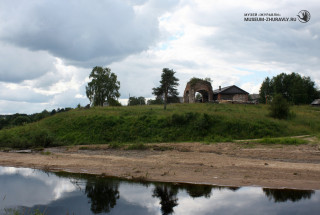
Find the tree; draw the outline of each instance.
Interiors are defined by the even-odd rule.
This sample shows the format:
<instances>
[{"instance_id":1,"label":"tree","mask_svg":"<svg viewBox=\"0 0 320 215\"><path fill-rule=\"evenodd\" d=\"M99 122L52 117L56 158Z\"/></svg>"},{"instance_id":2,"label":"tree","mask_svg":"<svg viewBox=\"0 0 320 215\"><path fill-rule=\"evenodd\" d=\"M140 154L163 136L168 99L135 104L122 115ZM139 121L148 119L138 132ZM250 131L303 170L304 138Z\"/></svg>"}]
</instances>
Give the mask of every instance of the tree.
<instances>
[{"instance_id":1,"label":"tree","mask_svg":"<svg viewBox=\"0 0 320 215\"><path fill-rule=\"evenodd\" d=\"M259 95L260 95L259 98L260 103L268 103L268 102L270 98L271 93L273 92L272 89L271 85L270 84L270 79L271 78L267 77L262 84L260 88Z\"/></svg>"},{"instance_id":2,"label":"tree","mask_svg":"<svg viewBox=\"0 0 320 215\"><path fill-rule=\"evenodd\" d=\"M141 97L136 98L138 97L129 97L128 106L141 105L145 105L146 103L146 102L145 98L140 96Z\"/></svg>"},{"instance_id":3,"label":"tree","mask_svg":"<svg viewBox=\"0 0 320 215\"><path fill-rule=\"evenodd\" d=\"M179 84L178 83L179 79L178 79L174 76L175 72L172 69L164 68L162 72L160 84L160 86L151 90L153 90L153 94L159 97L159 96L163 96L164 104L164 108L166 111L166 105L168 100L168 96L175 97L179 96L178 95L178 92L176 88Z\"/></svg>"},{"instance_id":4,"label":"tree","mask_svg":"<svg viewBox=\"0 0 320 215\"><path fill-rule=\"evenodd\" d=\"M260 102L265 103L266 99L271 99L275 94L280 94L289 102L293 104L309 104L318 97L318 93L314 82L308 77L301 77L298 73L293 73L289 74L281 73L270 80L268 77L265 79L261 86L259 94L260 94Z\"/></svg>"},{"instance_id":5,"label":"tree","mask_svg":"<svg viewBox=\"0 0 320 215\"><path fill-rule=\"evenodd\" d=\"M200 102L201 104L203 97L202 99L202 94L197 92L195 97L195 101L198 102Z\"/></svg>"},{"instance_id":6,"label":"tree","mask_svg":"<svg viewBox=\"0 0 320 215\"><path fill-rule=\"evenodd\" d=\"M281 94L276 94L278 95L275 95L270 105L270 116L274 118L282 119L286 119L288 118L290 113L289 106L288 102L287 101Z\"/></svg>"},{"instance_id":7,"label":"tree","mask_svg":"<svg viewBox=\"0 0 320 215\"><path fill-rule=\"evenodd\" d=\"M19 116L18 116L11 121L12 125L16 125L14 126L26 124L31 122L31 119L26 115L21 115Z\"/></svg>"},{"instance_id":8,"label":"tree","mask_svg":"<svg viewBox=\"0 0 320 215\"><path fill-rule=\"evenodd\" d=\"M164 104L163 99L162 97L158 96L154 99L155 100L149 99L147 102L147 104L150 105L160 105Z\"/></svg>"},{"instance_id":9,"label":"tree","mask_svg":"<svg viewBox=\"0 0 320 215\"><path fill-rule=\"evenodd\" d=\"M106 101L111 105L115 104L117 99L120 95L119 91L120 87L120 83L117 79L117 75L113 73L112 73L110 68L103 68L97 66L93 68L91 73L89 77L91 80L86 87L86 94L90 102L93 106L103 106L103 103Z\"/></svg>"}]
</instances>

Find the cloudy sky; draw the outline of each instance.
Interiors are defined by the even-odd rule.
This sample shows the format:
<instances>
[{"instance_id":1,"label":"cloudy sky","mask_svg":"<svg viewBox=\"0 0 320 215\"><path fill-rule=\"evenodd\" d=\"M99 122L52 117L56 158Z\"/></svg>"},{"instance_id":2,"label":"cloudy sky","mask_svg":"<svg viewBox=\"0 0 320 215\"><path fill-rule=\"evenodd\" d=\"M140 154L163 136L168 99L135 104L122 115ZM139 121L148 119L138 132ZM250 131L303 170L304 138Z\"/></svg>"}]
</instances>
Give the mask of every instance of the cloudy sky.
<instances>
[{"instance_id":1,"label":"cloudy sky","mask_svg":"<svg viewBox=\"0 0 320 215\"><path fill-rule=\"evenodd\" d=\"M320 3L316 0L272 0L266 1L246 0L85 0L0 0L0 114L18 113L31 113L65 107L74 107L78 104L85 105L89 103L85 93L85 87L89 81L88 76L94 66L110 67L112 72L116 73L121 84L120 93L120 101L125 104L129 95L152 98L152 88L158 86L163 67L173 69L180 80L179 92L181 96L188 80L193 77L211 77L213 89L234 84L251 93L258 93L261 84L265 77L271 77L283 72L287 73L296 72L304 76L309 76L320 87ZM312 17L306 24L298 21L244 21L244 13L277 13L284 17L296 17L300 10L308 10Z\"/></svg>"}]
</instances>

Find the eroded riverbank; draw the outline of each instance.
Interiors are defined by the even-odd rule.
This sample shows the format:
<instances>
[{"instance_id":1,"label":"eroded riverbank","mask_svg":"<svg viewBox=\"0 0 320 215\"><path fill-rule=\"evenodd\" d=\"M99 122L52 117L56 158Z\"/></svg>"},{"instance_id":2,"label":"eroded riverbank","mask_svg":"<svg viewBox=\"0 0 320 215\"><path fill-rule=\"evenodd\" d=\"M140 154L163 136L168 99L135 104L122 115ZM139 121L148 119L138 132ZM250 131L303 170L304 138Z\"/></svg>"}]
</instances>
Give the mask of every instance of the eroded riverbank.
<instances>
[{"instance_id":1,"label":"eroded riverbank","mask_svg":"<svg viewBox=\"0 0 320 215\"><path fill-rule=\"evenodd\" d=\"M271 145L273 146L232 143L223 143L208 145L197 143L166 143L164 144L150 144L147 150L135 150L109 149L107 145L76 146L45 149L49 153L16 153L0 152L0 165L4 166L27 167L55 171L65 171L77 173L85 173L141 180L171 182L188 182L193 183L238 186L256 186L277 188L320 189L320 145L314 144L295 146Z\"/></svg>"}]
</instances>

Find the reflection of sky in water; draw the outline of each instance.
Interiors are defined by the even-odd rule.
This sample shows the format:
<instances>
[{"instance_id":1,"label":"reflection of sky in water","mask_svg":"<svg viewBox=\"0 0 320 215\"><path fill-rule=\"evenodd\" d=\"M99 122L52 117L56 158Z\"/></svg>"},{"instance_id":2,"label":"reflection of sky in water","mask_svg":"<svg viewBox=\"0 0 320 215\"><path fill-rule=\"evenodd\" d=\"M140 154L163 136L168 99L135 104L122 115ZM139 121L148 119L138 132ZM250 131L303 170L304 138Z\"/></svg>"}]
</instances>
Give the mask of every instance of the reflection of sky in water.
<instances>
[{"instance_id":1,"label":"reflection of sky in water","mask_svg":"<svg viewBox=\"0 0 320 215\"><path fill-rule=\"evenodd\" d=\"M0 167L0 211L6 208L18 207L30 210L36 209L45 210L51 215L72 214L93 214L93 209L97 214L99 210L106 212L109 211L109 214L154 214L161 215L165 210L160 204L160 200L173 207L174 214L181 214L185 215L192 214L319 214L320 208L320 192L304 191L296 193L294 197L287 196L292 193L292 191L285 193L279 192L279 190L264 190L254 187L245 187L234 190L223 188L204 187L172 186L168 184L141 184L124 181L107 180L103 180L98 183L92 179L76 179L60 177L54 174L41 172L36 170L21 168ZM156 187L165 194L171 193L171 199L166 199L166 195L155 194ZM110 189L116 196L109 196ZM177 201L169 201L175 199Z\"/></svg>"}]
</instances>

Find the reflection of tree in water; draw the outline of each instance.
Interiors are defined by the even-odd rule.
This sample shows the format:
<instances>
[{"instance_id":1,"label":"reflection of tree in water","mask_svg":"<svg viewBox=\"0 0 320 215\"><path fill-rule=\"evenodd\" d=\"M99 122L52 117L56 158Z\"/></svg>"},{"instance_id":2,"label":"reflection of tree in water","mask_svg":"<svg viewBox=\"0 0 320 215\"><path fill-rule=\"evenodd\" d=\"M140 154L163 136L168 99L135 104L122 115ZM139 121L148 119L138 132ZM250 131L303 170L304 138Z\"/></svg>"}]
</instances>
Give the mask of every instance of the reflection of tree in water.
<instances>
[{"instance_id":1,"label":"reflection of tree in water","mask_svg":"<svg viewBox=\"0 0 320 215\"><path fill-rule=\"evenodd\" d=\"M227 187L225 188L235 192L236 191L240 189L240 187Z\"/></svg>"},{"instance_id":2,"label":"reflection of tree in water","mask_svg":"<svg viewBox=\"0 0 320 215\"><path fill-rule=\"evenodd\" d=\"M112 181L104 179L99 179L97 180L89 180L86 185L85 192L86 193L88 198L90 198L91 202L91 211L96 214L99 213L105 212L106 213L110 212L110 209L114 207L116 204L117 199L120 197L118 189L120 183L116 181Z\"/></svg>"},{"instance_id":3,"label":"reflection of tree in water","mask_svg":"<svg viewBox=\"0 0 320 215\"><path fill-rule=\"evenodd\" d=\"M204 196L206 198L210 198L211 194L211 191L213 187L208 185L186 185L184 187L189 195L193 198L196 198Z\"/></svg>"},{"instance_id":4,"label":"reflection of tree in water","mask_svg":"<svg viewBox=\"0 0 320 215\"><path fill-rule=\"evenodd\" d=\"M310 199L311 197L315 192L311 190L301 190L283 189L271 189L263 188L263 191L267 197L271 200L273 199L275 203L276 202L285 202L289 200L293 202L300 201L298 200L305 199Z\"/></svg>"},{"instance_id":5,"label":"reflection of tree in water","mask_svg":"<svg viewBox=\"0 0 320 215\"><path fill-rule=\"evenodd\" d=\"M172 187L165 185L156 185L156 186L153 191L153 197L157 197L160 198L161 210L163 215L168 215L173 213L174 212L173 208L178 205L177 201L178 201L177 195L178 191L177 187Z\"/></svg>"}]
</instances>

